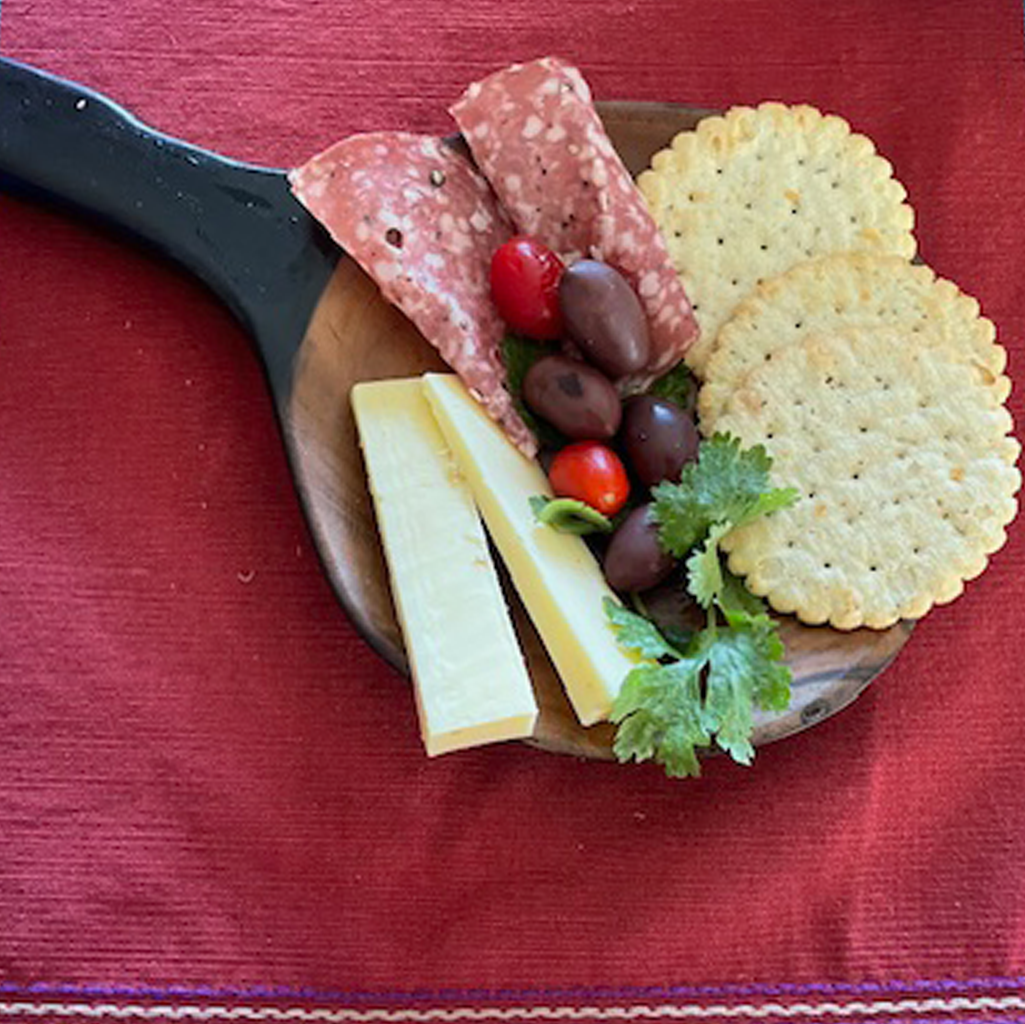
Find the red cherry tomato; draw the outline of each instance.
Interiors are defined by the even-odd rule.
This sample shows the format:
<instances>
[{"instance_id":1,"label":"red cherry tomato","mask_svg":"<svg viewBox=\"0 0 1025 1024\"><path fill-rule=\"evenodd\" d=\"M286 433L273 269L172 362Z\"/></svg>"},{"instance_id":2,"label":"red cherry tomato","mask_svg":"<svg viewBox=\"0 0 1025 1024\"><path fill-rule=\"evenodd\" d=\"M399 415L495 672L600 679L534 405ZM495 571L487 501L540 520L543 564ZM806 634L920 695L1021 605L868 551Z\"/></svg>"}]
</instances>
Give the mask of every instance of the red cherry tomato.
<instances>
[{"instance_id":1,"label":"red cherry tomato","mask_svg":"<svg viewBox=\"0 0 1025 1024\"><path fill-rule=\"evenodd\" d=\"M625 505L630 489L627 473L619 457L605 445L590 440L569 445L556 453L549 470L549 480L556 496L570 497L584 502L607 516L614 515Z\"/></svg>"},{"instance_id":2,"label":"red cherry tomato","mask_svg":"<svg viewBox=\"0 0 1025 1024\"><path fill-rule=\"evenodd\" d=\"M558 256L540 242L527 236L514 236L496 250L492 258L490 274L491 292L499 313L513 331L537 340L554 340L562 334L562 316L559 303L558 288L564 267Z\"/></svg>"}]
</instances>

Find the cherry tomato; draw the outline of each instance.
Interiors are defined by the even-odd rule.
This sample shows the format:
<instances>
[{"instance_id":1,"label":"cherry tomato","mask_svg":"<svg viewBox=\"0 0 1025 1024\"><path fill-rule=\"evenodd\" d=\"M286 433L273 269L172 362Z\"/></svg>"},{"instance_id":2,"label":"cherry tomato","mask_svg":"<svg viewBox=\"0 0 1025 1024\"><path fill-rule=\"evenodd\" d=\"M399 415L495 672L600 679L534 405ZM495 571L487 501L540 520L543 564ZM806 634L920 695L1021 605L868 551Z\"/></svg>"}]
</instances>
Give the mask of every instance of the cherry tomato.
<instances>
[{"instance_id":1,"label":"cherry tomato","mask_svg":"<svg viewBox=\"0 0 1025 1024\"><path fill-rule=\"evenodd\" d=\"M537 340L553 340L561 335L563 327L558 288L564 267L559 257L540 242L527 236L514 236L496 250L491 261L490 282L492 295L500 315L515 332Z\"/></svg>"},{"instance_id":2,"label":"cherry tomato","mask_svg":"<svg viewBox=\"0 0 1025 1024\"><path fill-rule=\"evenodd\" d=\"M590 440L569 445L556 453L549 470L549 480L556 496L570 497L584 502L607 516L614 515L623 507L629 495L630 486L626 471L619 457L605 445Z\"/></svg>"}]
</instances>

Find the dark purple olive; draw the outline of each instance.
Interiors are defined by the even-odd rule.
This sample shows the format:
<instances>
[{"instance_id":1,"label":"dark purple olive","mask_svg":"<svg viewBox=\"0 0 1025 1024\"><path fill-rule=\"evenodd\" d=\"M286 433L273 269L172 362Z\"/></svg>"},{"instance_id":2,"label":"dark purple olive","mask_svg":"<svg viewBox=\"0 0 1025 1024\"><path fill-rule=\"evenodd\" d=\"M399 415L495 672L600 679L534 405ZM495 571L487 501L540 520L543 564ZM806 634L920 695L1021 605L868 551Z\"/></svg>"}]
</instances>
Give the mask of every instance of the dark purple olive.
<instances>
[{"instance_id":1,"label":"dark purple olive","mask_svg":"<svg viewBox=\"0 0 1025 1024\"><path fill-rule=\"evenodd\" d=\"M673 570L675 563L673 556L663 551L659 543L657 525L649 515L650 504L634 509L619 526L611 538L604 558L604 573L607 581L614 590L625 592L643 591L655 586L667 577Z\"/></svg>"},{"instance_id":2,"label":"dark purple olive","mask_svg":"<svg viewBox=\"0 0 1025 1024\"><path fill-rule=\"evenodd\" d=\"M523 384L523 397L528 407L568 437L575 440L603 440L611 438L619 429L622 407L616 390L602 374L580 361L553 354L538 360L526 374Z\"/></svg>"},{"instance_id":3,"label":"dark purple olive","mask_svg":"<svg viewBox=\"0 0 1025 1024\"><path fill-rule=\"evenodd\" d=\"M566 328L586 359L615 379L640 370L647 365L650 354L650 343L646 318L639 299L626 279L611 266L594 260L581 260L567 268L560 279L559 300Z\"/></svg>"},{"instance_id":4,"label":"dark purple olive","mask_svg":"<svg viewBox=\"0 0 1025 1024\"><path fill-rule=\"evenodd\" d=\"M647 395L640 395L627 400L623 415L622 442L629 463L637 477L644 485L651 486L663 480L678 480L683 466L697 457L699 435L692 419L673 402Z\"/></svg>"}]
</instances>

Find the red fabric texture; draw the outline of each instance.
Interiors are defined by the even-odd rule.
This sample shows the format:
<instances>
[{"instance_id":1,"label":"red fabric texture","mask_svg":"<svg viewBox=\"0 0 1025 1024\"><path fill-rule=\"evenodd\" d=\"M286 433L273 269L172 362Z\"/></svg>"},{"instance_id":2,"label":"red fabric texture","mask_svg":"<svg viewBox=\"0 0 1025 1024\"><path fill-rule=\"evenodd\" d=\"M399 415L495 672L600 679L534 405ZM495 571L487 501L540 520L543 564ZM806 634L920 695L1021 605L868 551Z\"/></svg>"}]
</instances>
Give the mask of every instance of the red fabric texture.
<instances>
[{"instance_id":1,"label":"red fabric texture","mask_svg":"<svg viewBox=\"0 0 1025 1024\"><path fill-rule=\"evenodd\" d=\"M850 709L809 732L761 751L751 771L718 759L700 781L670 782L655 769L583 762L511 744L428 760L421 750L409 687L358 638L321 573L292 487L259 367L243 332L199 283L101 231L48 208L0 197L0 980L11 994L46 985L285 986L367 993L389 1006L396 992L800 984L1016 977L1025 973L1025 582L1025 532L1019 522L984 576L922 622L894 667ZM510 60L554 52L581 66L596 95L723 105L778 97L836 111L873 137L911 193L923 259L979 299L1010 352L1011 377L1025 381L1025 87L1021 3L722 0L337 2L159 0L5 0L1 52L89 84L166 131L243 159L291 167L353 130L450 131L445 109L468 81ZM1020 385L1011 406L1023 422Z\"/></svg>"}]
</instances>

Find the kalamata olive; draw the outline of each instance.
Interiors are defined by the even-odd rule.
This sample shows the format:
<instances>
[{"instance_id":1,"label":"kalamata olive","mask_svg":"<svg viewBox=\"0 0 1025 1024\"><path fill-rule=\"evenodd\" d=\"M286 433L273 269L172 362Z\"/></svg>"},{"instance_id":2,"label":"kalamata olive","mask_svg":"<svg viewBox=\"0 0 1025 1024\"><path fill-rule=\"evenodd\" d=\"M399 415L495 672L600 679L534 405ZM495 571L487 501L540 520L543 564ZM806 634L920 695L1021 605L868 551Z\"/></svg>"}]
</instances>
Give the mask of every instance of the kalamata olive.
<instances>
[{"instance_id":1,"label":"kalamata olive","mask_svg":"<svg viewBox=\"0 0 1025 1024\"><path fill-rule=\"evenodd\" d=\"M623 415L622 441L627 458L638 479L648 487L662 480L678 480L683 466L697 457L699 435L692 419L674 403L648 395L640 395L627 400Z\"/></svg>"},{"instance_id":2,"label":"kalamata olive","mask_svg":"<svg viewBox=\"0 0 1025 1024\"><path fill-rule=\"evenodd\" d=\"M621 403L616 390L602 374L580 361L557 355L542 357L528 370L523 383L523 397L528 407L571 439L603 440L613 437L621 423Z\"/></svg>"},{"instance_id":3,"label":"kalamata olive","mask_svg":"<svg viewBox=\"0 0 1025 1024\"><path fill-rule=\"evenodd\" d=\"M624 592L643 591L655 586L671 573L675 564L675 559L661 548L658 539L658 526L649 514L650 505L645 505L633 510L623 521L612 536L607 549L604 561L604 573L607 581L613 589Z\"/></svg>"},{"instance_id":4,"label":"kalamata olive","mask_svg":"<svg viewBox=\"0 0 1025 1024\"><path fill-rule=\"evenodd\" d=\"M650 354L650 343L646 317L637 296L625 278L609 265L593 260L581 260L566 269L559 283L559 299L566 328L586 359L615 379L642 369L647 365Z\"/></svg>"}]
</instances>

